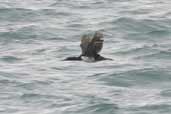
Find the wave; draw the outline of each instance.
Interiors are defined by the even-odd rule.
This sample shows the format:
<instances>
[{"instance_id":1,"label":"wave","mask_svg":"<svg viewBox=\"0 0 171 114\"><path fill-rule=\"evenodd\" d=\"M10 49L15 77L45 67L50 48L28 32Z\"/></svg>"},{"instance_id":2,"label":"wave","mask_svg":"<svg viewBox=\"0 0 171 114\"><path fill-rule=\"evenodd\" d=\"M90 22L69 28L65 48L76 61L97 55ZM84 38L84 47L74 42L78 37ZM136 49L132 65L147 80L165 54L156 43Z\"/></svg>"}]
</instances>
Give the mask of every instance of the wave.
<instances>
[{"instance_id":1,"label":"wave","mask_svg":"<svg viewBox=\"0 0 171 114\"><path fill-rule=\"evenodd\" d=\"M107 85L111 86L126 87L132 87L136 85L136 86L138 85L149 86L151 83L151 85L155 85L162 81L165 83L169 81L170 81L170 75L166 70L157 68L155 69L156 68L152 68L148 67L150 68L142 68L126 70L124 72L124 70L117 73L117 72L110 73L110 76L109 74L106 76L100 78L99 80L103 82ZM163 84L161 83L160 83L161 85Z\"/></svg>"},{"instance_id":2,"label":"wave","mask_svg":"<svg viewBox=\"0 0 171 114\"><path fill-rule=\"evenodd\" d=\"M118 29L124 33L138 33L145 34L143 33L147 34L151 33L152 34L156 33L161 34L159 33L166 34L166 33L169 34L170 32L171 26L168 26L168 25L170 22L170 20L166 19L160 19L156 20L148 19L136 19L132 17L133 18L127 17L120 17L116 19L113 22L117 28ZM159 31L160 33L156 32Z\"/></svg>"},{"instance_id":3,"label":"wave","mask_svg":"<svg viewBox=\"0 0 171 114\"><path fill-rule=\"evenodd\" d=\"M169 51L160 51L153 53L149 54L145 54L140 56L135 57L134 59L152 59L157 60L158 59L163 60L161 59L165 60L169 60L169 59L171 56L171 52Z\"/></svg>"},{"instance_id":4,"label":"wave","mask_svg":"<svg viewBox=\"0 0 171 114\"><path fill-rule=\"evenodd\" d=\"M99 104L97 103L93 104L90 105L90 106L79 110L79 112L91 113L106 114L117 112L119 108L118 107L116 104L102 103Z\"/></svg>"},{"instance_id":5,"label":"wave","mask_svg":"<svg viewBox=\"0 0 171 114\"><path fill-rule=\"evenodd\" d=\"M21 61L22 60L24 59L18 57L12 56L4 56L0 58L1 61L4 62L12 63Z\"/></svg>"},{"instance_id":6,"label":"wave","mask_svg":"<svg viewBox=\"0 0 171 114\"><path fill-rule=\"evenodd\" d=\"M143 112L149 111L148 112L154 113L154 112L158 113L159 112L163 112L163 110L166 114L168 111L168 114L170 113L170 109L171 105L167 104L162 104L161 102L161 104L147 105L146 105L142 107L137 108L136 106L136 110L138 111Z\"/></svg>"}]
</instances>

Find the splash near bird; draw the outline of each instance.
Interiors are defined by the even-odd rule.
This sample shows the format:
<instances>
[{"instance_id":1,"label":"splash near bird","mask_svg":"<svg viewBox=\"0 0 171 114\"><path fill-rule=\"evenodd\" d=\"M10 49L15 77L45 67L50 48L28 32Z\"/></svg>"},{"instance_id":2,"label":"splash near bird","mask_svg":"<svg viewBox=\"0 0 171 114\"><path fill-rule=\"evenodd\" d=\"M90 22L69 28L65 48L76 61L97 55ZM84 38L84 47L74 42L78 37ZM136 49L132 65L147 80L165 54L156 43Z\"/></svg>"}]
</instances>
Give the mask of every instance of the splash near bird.
<instances>
[{"instance_id":1,"label":"splash near bird","mask_svg":"<svg viewBox=\"0 0 171 114\"><path fill-rule=\"evenodd\" d=\"M68 57L65 59L63 60L68 61L80 61L82 60L88 62L92 62L106 60L113 60L109 58L106 58L100 55L99 52L102 50L103 46L103 42L104 42L103 38L103 34L99 31L96 31L92 39L91 37L90 39L89 35L83 35L81 39L81 45L80 43L81 51L82 51L80 56L76 57Z\"/></svg>"}]
</instances>

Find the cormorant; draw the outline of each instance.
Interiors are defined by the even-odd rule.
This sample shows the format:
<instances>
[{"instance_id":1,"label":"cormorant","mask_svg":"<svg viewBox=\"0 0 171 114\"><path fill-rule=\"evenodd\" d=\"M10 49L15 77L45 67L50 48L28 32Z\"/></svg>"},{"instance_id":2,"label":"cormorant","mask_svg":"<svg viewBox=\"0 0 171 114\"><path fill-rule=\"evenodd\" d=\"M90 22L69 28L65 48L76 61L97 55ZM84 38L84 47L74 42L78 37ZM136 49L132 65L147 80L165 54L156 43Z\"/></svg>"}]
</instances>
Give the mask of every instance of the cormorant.
<instances>
[{"instance_id":1,"label":"cormorant","mask_svg":"<svg viewBox=\"0 0 171 114\"><path fill-rule=\"evenodd\" d=\"M81 45L80 43L81 50L82 52L80 56L76 57L68 57L65 59L63 60L68 61L80 61L82 60L88 62L98 61L107 60L113 60L109 58L106 58L100 55L99 53L102 49L103 45L103 34L101 32L97 31L94 35L93 38L90 38L89 35L83 35L83 37L81 39Z\"/></svg>"}]
</instances>

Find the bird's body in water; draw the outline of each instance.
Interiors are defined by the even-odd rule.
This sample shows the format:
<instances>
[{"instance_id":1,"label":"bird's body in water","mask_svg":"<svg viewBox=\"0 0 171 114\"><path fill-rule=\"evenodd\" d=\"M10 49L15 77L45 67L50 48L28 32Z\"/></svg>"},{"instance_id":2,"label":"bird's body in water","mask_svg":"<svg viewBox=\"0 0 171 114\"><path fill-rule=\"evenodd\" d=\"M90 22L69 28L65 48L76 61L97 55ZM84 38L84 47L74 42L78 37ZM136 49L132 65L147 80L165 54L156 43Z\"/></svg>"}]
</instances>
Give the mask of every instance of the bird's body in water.
<instances>
[{"instance_id":1,"label":"bird's body in water","mask_svg":"<svg viewBox=\"0 0 171 114\"><path fill-rule=\"evenodd\" d=\"M64 60L69 61L80 61L82 60L86 62L92 62L106 60L111 60L113 59L106 58L101 56L99 53L101 50L103 46L103 41L105 41L101 38L103 38L103 34L102 33L98 31L98 32L95 33L93 37L94 38L91 38L87 35L83 35L82 39L81 40L81 45L80 43L81 50L82 52L80 56L76 57L68 57Z\"/></svg>"}]
</instances>

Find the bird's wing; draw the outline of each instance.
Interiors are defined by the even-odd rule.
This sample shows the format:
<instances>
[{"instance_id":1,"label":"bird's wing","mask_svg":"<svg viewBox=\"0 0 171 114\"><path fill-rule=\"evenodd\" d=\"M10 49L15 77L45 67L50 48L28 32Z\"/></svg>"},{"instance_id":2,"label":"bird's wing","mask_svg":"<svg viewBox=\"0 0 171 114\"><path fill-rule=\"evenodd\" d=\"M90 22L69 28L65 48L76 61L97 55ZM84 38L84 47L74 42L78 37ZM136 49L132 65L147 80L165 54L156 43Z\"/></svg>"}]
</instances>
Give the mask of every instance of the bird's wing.
<instances>
[{"instance_id":1,"label":"bird's wing","mask_svg":"<svg viewBox=\"0 0 171 114\"><path fill-rule=\"evenodd\" d=\"M83 35L81 39L81 44L80 45L82 53L82 55L85 55L89 44L90 44L91 40L91 38L87 35Z\"/></svg>"},{"instance_id":2,"label":"bird's wing","mask_svg":"<svg viewBox=\"0 0 171 114\"><path fill-rule=\"evenodd\" d=\"M102 50L103 46L103 41L102 37L103 39L103 34L101 32L97 31L94 35L93 39L92 37L92 42L95 48L96 52L97 53L98 53Z\"/></svg>"}]
</instances>

